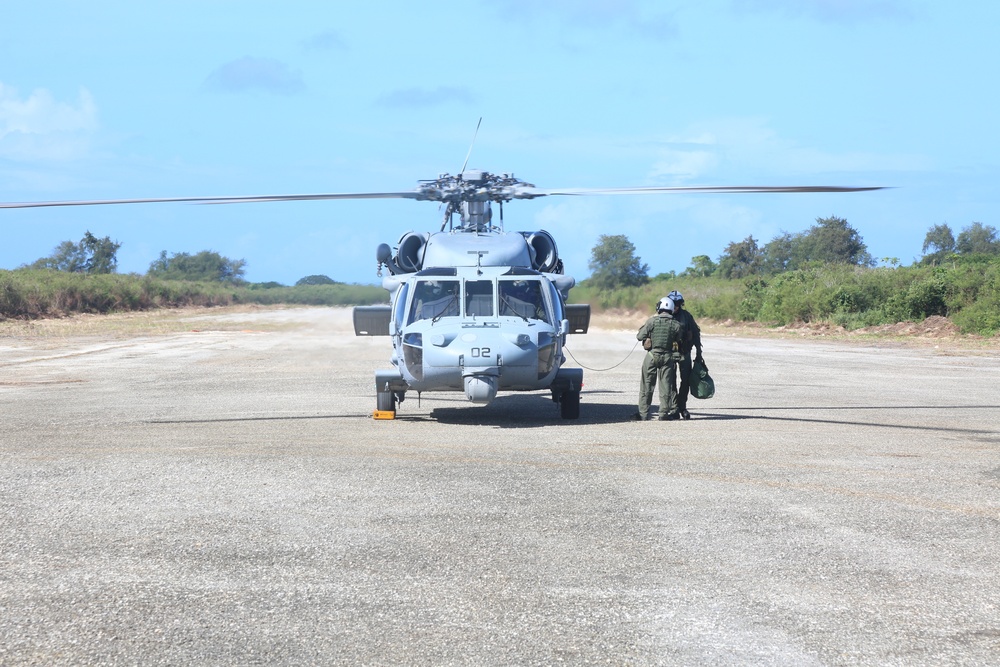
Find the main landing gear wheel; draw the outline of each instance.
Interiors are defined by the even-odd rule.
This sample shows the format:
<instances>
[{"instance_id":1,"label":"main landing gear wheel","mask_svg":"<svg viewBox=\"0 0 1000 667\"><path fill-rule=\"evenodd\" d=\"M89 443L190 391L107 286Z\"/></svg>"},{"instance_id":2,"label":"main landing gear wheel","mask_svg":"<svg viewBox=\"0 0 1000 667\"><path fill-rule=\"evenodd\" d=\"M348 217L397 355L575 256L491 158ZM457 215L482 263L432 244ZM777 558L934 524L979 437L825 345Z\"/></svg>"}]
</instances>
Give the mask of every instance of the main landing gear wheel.
<instances>
[{"instance_id":1,"label":"main landing gear wheel","mask_svg":"<svg viewBox=\"0 0 1000 667\"><path fill-rule=\"evenodd\" d=\"M570 390L563 393L560 400L560 411L562 419L578 419L580 410L580 390Z\"/></svg>"}]
</instances>

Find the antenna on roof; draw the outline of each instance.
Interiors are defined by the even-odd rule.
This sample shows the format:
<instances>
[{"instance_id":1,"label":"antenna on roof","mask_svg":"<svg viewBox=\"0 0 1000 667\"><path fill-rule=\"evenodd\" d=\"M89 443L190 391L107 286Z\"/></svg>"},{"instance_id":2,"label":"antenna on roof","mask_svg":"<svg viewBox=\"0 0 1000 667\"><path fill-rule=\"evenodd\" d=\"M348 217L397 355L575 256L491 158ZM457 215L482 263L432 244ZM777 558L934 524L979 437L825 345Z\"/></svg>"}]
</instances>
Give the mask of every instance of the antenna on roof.
<instances>
[{"instance_id":1,"label":"antenna on roof","mask_svg":"<svg viewBox=\"0 0 1000 667\"><path fill-rule=\"evenodd\" d=\"M464 173L468 164L475 141L482 121L482 117L480 117L475 131L474 136L462 168L459 173L460 174Z\"/></svg>"}]
</instances>

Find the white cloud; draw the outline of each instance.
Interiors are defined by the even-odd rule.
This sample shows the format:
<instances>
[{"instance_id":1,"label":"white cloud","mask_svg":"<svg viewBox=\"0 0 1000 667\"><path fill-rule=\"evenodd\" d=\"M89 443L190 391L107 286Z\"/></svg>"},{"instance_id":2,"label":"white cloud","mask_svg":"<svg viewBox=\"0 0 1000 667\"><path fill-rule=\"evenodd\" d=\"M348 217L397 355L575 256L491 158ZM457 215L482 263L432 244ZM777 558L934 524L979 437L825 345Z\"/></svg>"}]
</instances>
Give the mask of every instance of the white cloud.
<instances>
[{"instance_id":1,"label":"white cloud","mask_svg":"<svg viewBox=\"0 0 1000 667\"><path fill-rule=\"evenodd\" d=\"M691 182L702 174L709 172L718 164L720 158L711 151L707 150L687 150L669 148L662 150L658 160L653 163L648 177L654 182Z\"/></svg>"},{"instance_id":2,"label":"white cloud","mask_svg":"<svg viewBox=\"0 0 1000 667\"><path fill-rule=\"evenodd\" d=\"M745 174L754 174L755 178L792 177L801 175L847 173L851 174L893 171L913 172L931 168L929 160L921 155L907 154L881 154L873 152L847 150L838 152L812 146L804 146L781 136L762 118L732 118L699 123L679 134L667 137L660 141L648 171L649 181L659 184L688 183L710 179L714 181L734 177L746 182ZM720 183L732 185L766 185L771 183Z\"/></svg>"},{"instance_id":3,"label":"white cloud","mask_svg":"<svg viewBox=\"0 0 1000 667\"><path fill-rule=\"evenodd\" d=\"M65 160L80 156L88 149L91 134L98 128L97 109L92 96L87 90L81 89L76 103L57 101L49 91L38 88L25 98L21 98L16 89L0 82L0 156L20 160Z\"/></svg>"}]
</instances>

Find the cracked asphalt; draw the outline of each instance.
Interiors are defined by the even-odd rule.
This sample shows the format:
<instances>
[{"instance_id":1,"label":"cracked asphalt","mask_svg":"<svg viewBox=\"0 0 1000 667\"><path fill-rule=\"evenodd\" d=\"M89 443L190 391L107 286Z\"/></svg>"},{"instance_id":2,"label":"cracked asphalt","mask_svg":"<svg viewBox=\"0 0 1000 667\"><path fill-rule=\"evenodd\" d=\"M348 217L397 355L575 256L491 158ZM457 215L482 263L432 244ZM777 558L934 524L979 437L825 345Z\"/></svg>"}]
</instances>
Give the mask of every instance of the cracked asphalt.
<instances>
[{"instance_id":1,"label":"cracked asphalt","mask_svg":"<svg viewBox=\"0 0 1000 667\"><path fill-rule=\"evenodd\" d=\"M0 337L0 665L142 664L673 665L982 665L1000 663L1000 353L950 347L705 336L705 356L718 387L715 398L690 403L692 421L632 423L641 358L632 331L599 330L570 338L571 363L609 371L586 371L579 421L563 421L545 393L503 395L489 407L469 406L459 394L408 395L395 421L374 421L374 371L388 362L388 339L354 338L347 309L314 308L192 314L181 329L163 333Z\"/></svg>"}]
</instances>

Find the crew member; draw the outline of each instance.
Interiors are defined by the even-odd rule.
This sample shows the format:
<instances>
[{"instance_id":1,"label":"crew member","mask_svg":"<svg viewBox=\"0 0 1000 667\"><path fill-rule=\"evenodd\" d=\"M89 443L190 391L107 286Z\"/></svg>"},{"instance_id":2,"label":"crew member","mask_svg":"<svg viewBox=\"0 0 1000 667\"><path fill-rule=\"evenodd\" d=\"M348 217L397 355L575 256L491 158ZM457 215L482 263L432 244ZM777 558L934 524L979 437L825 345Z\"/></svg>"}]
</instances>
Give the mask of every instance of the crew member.
<instances>
[{"instance_id":1,"label":"crew member","mask_svg":"<svg viewBox=\"0 0 1000 667\"><path fill-rule=\"evenodd\" d=\"M687 409L687 402L690 392L690 381L692 370L692 349L696 350L696 358L702 359L702 345L700 335L700 329L691 313L684 309L684 296L674 289L668 296L675 304L674 317L682 326L684 330L684 335L681 346L681 357L678 364L680 384L677 395L677 406L678 414L685 420L690 419L690 414Z\"/></svg>"},{"instance_id":2,"label":"crew member","mask_svg":"<svg viewBox=\"0 0 1000 667\"><path fill-rule=\"evenodd\" d=\"M659 420L666 421L678 419L676 396L676 384L675 365L680 356L680 347L684 334L682 327L673 317L674 303L669 297L663 297L657 304L657 314L646 321L638 331L637 339L643 341L648 338L651 342L651 346L644 358L640 382L640 392L638 404L638 411L633 418L640 421L646 420L652 397L654 387L659 383Z\"/></svg>"}]
</instances>

